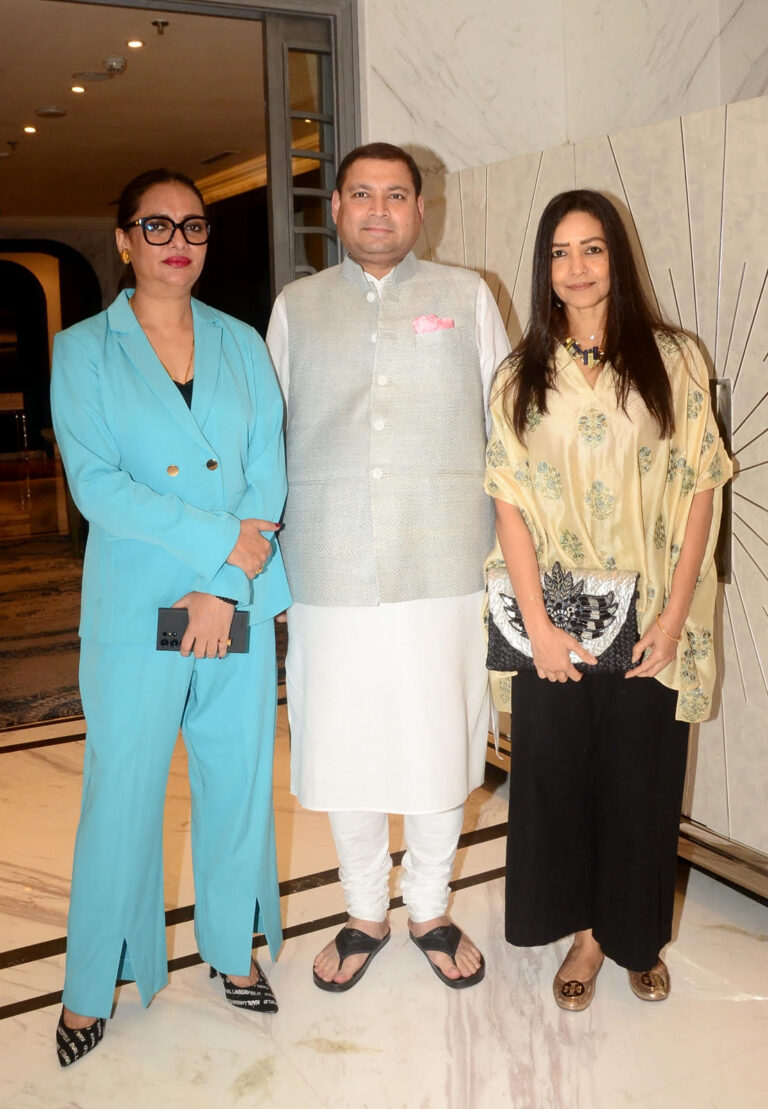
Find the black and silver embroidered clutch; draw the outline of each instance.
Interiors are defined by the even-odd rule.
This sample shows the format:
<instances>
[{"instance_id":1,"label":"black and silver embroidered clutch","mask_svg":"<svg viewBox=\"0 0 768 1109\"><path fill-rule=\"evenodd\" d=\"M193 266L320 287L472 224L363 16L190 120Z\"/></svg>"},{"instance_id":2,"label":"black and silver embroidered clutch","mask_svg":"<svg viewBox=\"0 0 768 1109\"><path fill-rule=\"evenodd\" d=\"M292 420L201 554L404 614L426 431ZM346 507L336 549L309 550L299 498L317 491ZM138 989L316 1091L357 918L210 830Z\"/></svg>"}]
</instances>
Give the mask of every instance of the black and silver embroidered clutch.
<instances>
[{"instance_id":1,"label":"black and silver embroidered clutch","mask_svg":"<svg viewBox=\"0 0 768 1109\"><path fill-rule=\"evenodd\" d=\"M559 562L555 562L551 570L541 572L541 583L546 610L551 622L578 639L598 660L596 665L585 664L572 651L570 657L576 669L585 673L622 673L632 668L631 652L639 637L636 612L638 574L633 572L593 570L564 571ZM489 569L487 579L489 611L487 669L504 672L534 669L531 645L505 567L498 566Z\"/></svg>"}]
</instances>

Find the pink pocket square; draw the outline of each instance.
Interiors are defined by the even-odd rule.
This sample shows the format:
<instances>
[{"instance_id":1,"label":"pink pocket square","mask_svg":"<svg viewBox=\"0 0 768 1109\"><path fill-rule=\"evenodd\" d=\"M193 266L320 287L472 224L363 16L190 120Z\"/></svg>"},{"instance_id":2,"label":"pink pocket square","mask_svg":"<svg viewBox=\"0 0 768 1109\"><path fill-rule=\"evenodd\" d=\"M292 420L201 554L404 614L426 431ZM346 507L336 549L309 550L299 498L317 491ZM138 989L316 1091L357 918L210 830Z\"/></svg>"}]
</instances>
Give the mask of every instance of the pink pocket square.
<instances>
[{"instance_id":1,"label":"pink pocket square","mask_svg":"<svg viewBox=\"0 0 768 1109\"><path fill-rule=\"evenodd\" d=\"M416 317L412 322L413 328L417 335L441 330L454 328L455 324L453 318L441 318L433 314Z\"/></svg>"}]
</instances>

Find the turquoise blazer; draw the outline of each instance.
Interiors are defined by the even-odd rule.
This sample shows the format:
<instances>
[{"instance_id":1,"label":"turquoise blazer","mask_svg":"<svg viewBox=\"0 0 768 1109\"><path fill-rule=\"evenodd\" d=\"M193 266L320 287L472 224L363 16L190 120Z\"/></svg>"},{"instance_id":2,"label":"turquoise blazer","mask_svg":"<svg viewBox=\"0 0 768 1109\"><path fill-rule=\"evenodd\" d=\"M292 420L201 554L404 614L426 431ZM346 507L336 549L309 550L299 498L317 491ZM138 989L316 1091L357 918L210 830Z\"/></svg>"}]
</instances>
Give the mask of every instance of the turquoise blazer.
<instances>
[{"instance_id":1,"label":"turquoise blazer","mask_svg":"<svg viewBox=\"0 0 768 1109\"><path fill-rule=\"evenodd\" d=\"M158 607L170 605L191 590L232 598L248 609L251 624L267 620L290 604L290 596L277 540L264 570L253 581L226 561L238 537L241 518L281 519L286 493L283 435L283 402L266 347L252 327L192 299L195 347L194 387L191 411L158 359L132 311L127 289L103 312L58 334L54 343L52 385L53 425L75 502L90 526L85 556L80 636L103 643L155 646Z\"/></svg>"}]
</instances>

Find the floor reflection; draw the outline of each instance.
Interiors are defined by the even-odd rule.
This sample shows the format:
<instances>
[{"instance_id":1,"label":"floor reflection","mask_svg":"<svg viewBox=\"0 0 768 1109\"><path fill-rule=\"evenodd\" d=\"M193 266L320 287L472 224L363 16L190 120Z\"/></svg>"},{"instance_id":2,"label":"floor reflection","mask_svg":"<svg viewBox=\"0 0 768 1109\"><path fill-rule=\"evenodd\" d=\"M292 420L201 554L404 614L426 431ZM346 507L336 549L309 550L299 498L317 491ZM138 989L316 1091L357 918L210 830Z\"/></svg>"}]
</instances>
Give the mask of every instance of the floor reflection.
<instances>
[{"instance_id":1,"label":"floor reflection","mask_svg":"<svg viewBox=\"0 0 768 1109\"><path fill-rule=\"evenodd\" d=\"M0 459L0 539L10 539L52 534L67 535L69 530L64 484L60 459L45 455L41 452L32 452L29 458L10 458Z\"/></svg>"}]
</instances>

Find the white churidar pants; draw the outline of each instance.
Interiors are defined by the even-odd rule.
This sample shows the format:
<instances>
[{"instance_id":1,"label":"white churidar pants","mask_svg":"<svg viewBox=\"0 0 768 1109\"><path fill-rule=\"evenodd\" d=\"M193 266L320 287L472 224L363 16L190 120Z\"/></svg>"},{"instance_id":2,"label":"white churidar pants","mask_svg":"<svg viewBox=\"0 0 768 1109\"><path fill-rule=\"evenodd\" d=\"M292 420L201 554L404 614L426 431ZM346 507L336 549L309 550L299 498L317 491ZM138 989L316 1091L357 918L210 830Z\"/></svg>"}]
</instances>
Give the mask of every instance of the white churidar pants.
<instances>
[{"instance_id":1,"label":"white churidar pants","mask_svg":"<svg viewBox=\"0 0 768 1109\"><path fill-rule=\"evenodd\" d=\"M340 863L339 874L349 915L363 920L383 922L389 905L389 878L390 868L388 815L380 812L341 811L328 813ZM448 886L463 820L463 804L446 811L423 814L405 814L404 819L406 850L402 863L401 891L411 920L416 924L445 915L449 896Z\"/></svg>"}]
</instances>

